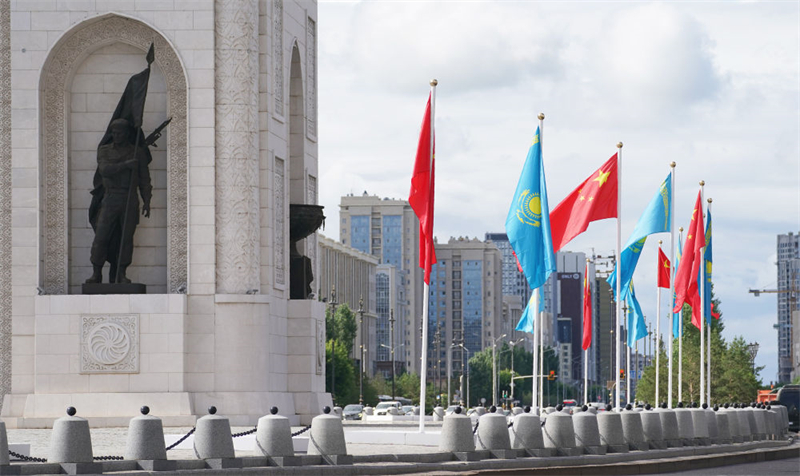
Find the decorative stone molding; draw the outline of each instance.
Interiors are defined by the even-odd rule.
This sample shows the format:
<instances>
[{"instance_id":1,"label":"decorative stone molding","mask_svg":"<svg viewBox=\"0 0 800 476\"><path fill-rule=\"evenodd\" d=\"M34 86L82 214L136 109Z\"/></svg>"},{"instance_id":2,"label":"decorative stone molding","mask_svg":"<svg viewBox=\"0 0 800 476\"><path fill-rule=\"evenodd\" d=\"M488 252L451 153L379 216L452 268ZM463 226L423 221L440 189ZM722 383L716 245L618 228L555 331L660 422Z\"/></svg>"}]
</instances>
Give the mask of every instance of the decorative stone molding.
<instances>
[{"instance_id":1,"label":"decorative stone molding","mask_svg":"<svg viewBox=\"0 0 800 476\"><path fill-rule=\"evenodd\" d=\"M317 264L317 233L315 232L306 238L306 255L310 260L312 267L312 273L313 279L311 283L311 289L314 290L314 284L318 282L317 276L319 268ZM308 174L307 204L317 205L317 178Z\"/></svg>"},{"instance_id":2,"label":"decorative stone molding","mask_svg":"<svg viewBox=\"0 0 800 476\"><path fill-rule=\"evenodd\" d=\"M43 181L42 199L43 215L42 286L46 294L66 294L68 290L68 196L67 181L68 169L66 105L66 85L74 68L90 51L115 42L122 42L138 47L145 53L151 43L155 43L155 63L162 71L168 91L168 114L173 118L168 130L167 263L167 285L170 293L176 293L181 285L187 282L187 225L188 221L187 180L187 95L186 78L177 54L166 40L157 32L139 21L114 15L109 15L98 19L88 20L78 26L54 47L43 68L44 88L40 98L43 133L42 153Z\"/></svg>"},{"instance_id":3,"label":"decorative stone molding","mask_svg":"<svg viewBox=\"0 0 800 476\"><path fill-rule=\"evenodd\" d=\"M318 375L324 374L326 349L325 344L325 328L322 321L315 321L316 333L316 373Z\"/></svg>"},{"instance_id":4,"label":"decorative stone molding","mask_svg":"<svg viewBox=\"0 0 800 476\"><path fill-rule=\"evenodd\" d=\"M215 62L216 166L216 292L223 294L240 294L260 289L260 251L258 103L258 2L254 0L215 0Z\"/></svg>"},{"instance_id":5,"label":"decorative stone molding","mask_svg":"<svg viewBox=\"0 0 800 476\"><path fill-rule=\"evenodd\" d=\"M103 373L139 373L139 315L82 315L80 325L80 373L84 374Z\"/></svg>"},{"instance_id":6,"label":"decorative stone molding","mask_svg":"<svg viewBox=\"0 0 800 476\"><path fill-rule=\"evenodd\" d=\"M283 60L284 56L283 51L283 0L273 0L273 62L274 66L273 83L273 93L275 100L275 114L282 117L284 116L284 73Z\"/></svg>"},{"instance_id":7,"label":"decorative stone molding","mask_svg":"<svg viewBox=\"0 0 800 476\"><path fill-rule=\"evenodd\" d=\"M274 239L273 243L274 255L275 283L284 285L286 281L285 250L287 242L285 238L285 161L275 156L274 165L273 178L274 182L273 187L274 192L273 201L274 206L273 210L275 223L274 230Z\"/></svg>"},{"instance_id":8,"label":"decorative stone molding","mask_svg":"<svg viewBox=\"0 0 800 476\"><path fill-rule=\"evenodd\" d=\"M10 14L10 2L0 2L0 399L11 392L12 354L12 211L11 107Z\"/></svg>"},{"instance_id":9,"label":"decorative stone molding","mask_svg":"<svg viewBox=\"0 0 800 476\"><path fill-rule=\"evenodd\" d=\"M306 28L306 59L307 63L306 68L307 76L306 80L307 128L307 134L310 140L316 140L317 134L317 98L316 94L317 88L316 77L317 73L316 60L317 62L316 49L316 22L308 16Z\"/></svg>"}]
</instances>

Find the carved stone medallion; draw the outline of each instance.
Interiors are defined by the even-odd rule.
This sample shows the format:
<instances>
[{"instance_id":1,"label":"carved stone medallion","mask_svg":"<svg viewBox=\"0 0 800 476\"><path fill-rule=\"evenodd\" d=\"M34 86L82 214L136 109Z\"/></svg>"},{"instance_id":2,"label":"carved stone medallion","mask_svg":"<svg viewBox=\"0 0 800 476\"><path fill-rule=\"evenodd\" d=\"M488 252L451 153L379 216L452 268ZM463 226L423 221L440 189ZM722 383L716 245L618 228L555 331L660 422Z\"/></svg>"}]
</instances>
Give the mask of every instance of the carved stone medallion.
<instances>
[{"instance_id":1,"label":"carved stone medallion","mask_svg":"<svg viewBox=\"0 0 800 476\"><path fill-rule=\"evenodd\" d=\"M80 373L84 374L99 373L139 373L139 315L82 315L80 325L81 350L80 355Z\"/></svg>"}]
</instances>

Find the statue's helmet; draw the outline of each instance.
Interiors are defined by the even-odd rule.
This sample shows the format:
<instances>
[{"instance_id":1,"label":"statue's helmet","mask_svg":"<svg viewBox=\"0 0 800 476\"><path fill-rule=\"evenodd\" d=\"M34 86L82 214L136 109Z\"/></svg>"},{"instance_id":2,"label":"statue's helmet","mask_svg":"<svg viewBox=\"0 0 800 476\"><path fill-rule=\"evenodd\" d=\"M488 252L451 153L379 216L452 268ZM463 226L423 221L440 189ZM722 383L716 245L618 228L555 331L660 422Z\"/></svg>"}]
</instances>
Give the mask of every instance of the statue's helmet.
<instances>
[{"instance_id":1,"label":"statue's helmet","mask_svg":"<svg viewBox=\"0 0 800 476\"><path fill-rule=\"evenodd\" d=\"M119 118L112 121L111 122L109 126L110 126L111 131L120 129L127 130L130 128L130 122L123 118Z\"/></svg>"}]
</instances>

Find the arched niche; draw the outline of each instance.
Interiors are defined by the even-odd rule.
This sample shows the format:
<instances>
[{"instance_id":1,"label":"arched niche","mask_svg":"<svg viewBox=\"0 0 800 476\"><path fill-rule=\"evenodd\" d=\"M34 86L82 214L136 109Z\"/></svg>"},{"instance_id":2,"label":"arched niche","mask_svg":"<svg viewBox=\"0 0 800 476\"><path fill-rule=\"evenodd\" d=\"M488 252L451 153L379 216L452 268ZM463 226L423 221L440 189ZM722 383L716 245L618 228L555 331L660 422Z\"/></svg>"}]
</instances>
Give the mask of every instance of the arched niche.
<instances>
[{"instance_id":1,"label":"arched niche","mask_svg":"<svg viewBox=\"0 0 800 476\"><path fill-rule=\"evenodd\" d=\"M70 118L73 112L72 96L74 75L92 54L105 48L121 45L120 49L138 49L143 56L152 42L155 46L155 66L163 79L166 114L174 118L159 145L166 148L164 174L166 181L165 213L166 249L166 292L174 293L187 284L187 86L185 72L174 49L160 33L138 20L111 14L84 21L70 30L54 45L43 66L40 83L41 148L41 207L40 284L46 294L68 294L70 284L70 220L86 220L85 216L70 216L70 200L86 200L90 198L70 197ZM113 105L106 116L111 118ZM134 266L138 258L134 251ZM124 85L127 81L126 77L121 79ZM73 285L78 277L73 276Z\"/></svg>"}]
</instances>

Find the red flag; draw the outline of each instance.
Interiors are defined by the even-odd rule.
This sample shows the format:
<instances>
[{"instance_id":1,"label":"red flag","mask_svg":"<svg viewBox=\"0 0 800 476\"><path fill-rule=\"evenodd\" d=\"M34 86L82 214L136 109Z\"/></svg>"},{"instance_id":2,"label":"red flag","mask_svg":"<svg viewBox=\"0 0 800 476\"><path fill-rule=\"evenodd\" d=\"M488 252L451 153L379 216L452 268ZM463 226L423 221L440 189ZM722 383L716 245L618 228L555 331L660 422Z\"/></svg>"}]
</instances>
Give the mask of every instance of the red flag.
<instances>
[{"instance_id":1,"label":"red flag","mask_svg":"<svg viewBox=\"0 0 800 476\"><path fill-rule=\"evenodd\" d=\"M701 191L698 195L692 216L692 220L688 228L687 240L685 241L680 263L675 278L675 305L672 312L679 312L685 302L692 305L695 300L694 294L698 294L696 299L699 303L699 296L697 288L697 279L699 268L702 264L703 259L701 251L705 244L705 239L703 221L702 198ZM699 329L699 318L697 325Z\"/></svg>"},{"instance_id":2,"label":"red flag","mask_svg":"<svg viewBox=\"0 0 800 476\"><path fill-rule=\"evenodd\" d=\"M587 262L585 270L584 279L583 306L583 332L582 349L586 350L590 347L592 338L592 310L591 289L588 278L589 269L588 262Z\"/></svg>"},{"instance_id":3,"label":"red flag","mask_svg":"<svg viewBox=\"0 0 800 476\"><path fill-rule=\"evenodd\" d=\"M670 289L671 264L669 260L663 252L659 245L658 254L658 276L657 287Z\"/></svg>"},{"instance_id":4,"label":"red flag","mask_svg":"<svg viewBox=\"0 0 800 476\"><path fill-rule=\"evenodd\" d=\"M582 183L550 212L550 223L554 252L558 251L576 236L586 230L590 222L603 219L617 217L618 180L617 175L617 154L614 154L610 159Z\"/></svg>"},{"instance_id":5,"label":"red flag","mask_svg":"<svg viewBox=\"0 0 800 476\"><path fill-rule=\"evenodd\" d=\"M721 316L721 314L715 311L714 306L715 308L713 301L711 304L711 309L712 317L715 319L719 319Z\"/></svg>"},{"instance_id":6,"label":"red flag","mask_svg":"<svg viewBox=\"0 0 800 476\"><path fill-rule=\"evenodd\" d=\"M432 265L436 263L433 239L435 158L432 145L431 96L429 95L422 124L413 174L411 180L411 187L408 201L420 221L420 266L424 271L424 280L426 284L430 284L430 274Z\"/></svg>"}]
</instances>

